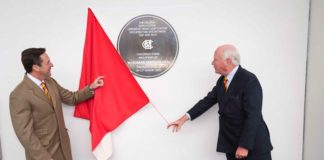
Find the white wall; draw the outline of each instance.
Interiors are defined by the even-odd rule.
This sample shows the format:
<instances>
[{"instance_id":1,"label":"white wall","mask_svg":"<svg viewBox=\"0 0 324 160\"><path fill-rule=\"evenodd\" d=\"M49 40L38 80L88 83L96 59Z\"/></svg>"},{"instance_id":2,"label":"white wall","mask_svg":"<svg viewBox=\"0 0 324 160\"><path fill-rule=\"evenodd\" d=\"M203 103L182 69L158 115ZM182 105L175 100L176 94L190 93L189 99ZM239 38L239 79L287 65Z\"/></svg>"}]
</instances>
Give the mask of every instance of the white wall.
<instances>
[{"instance_id":1,"label":"white wall","mask_svg":"<svg viewBox=\"0 0 324 160\"><path fill-rule=\"evenodd\" d=\"M264 117L270 130L272 142L274 146L273 159L279 160L302 159L304 96L306 64L308 19L309 0L252 0L248 1L220 0L188 0L184 1L176 0L167 0L156 2L147 0L99 1L47 1L41 0L19 1L7 1L1 0L0 11L0 51L1 77L0 81L1 131L1 138L4 160L24 159L23 149L14 133L9 115L8 98L10 91L22 80L24 71L20 61L20 54L22 50L31 47L46 47L49 55L54 63L53 76L62 85L71 90L77 89L81 68L82 55L86 24L87 7L91 7L114 44L123 26L132 18L141 14L152 14L160 16L169 22L177 32L180 45L179 55L173 67L165 74L160 77L150 79L136 78L151 100L163 115L171 122L181 116L189 109L213 87L219 75L215 75L211 63L214 50L219 45L225 43L234 43L241 52L243 66L257 75L263 87L264 96L263 111ZM152 160L179 159L194 160L201 159L205 160L226 159L224 154L215 152L218 130L218 108L214 107L198 119L185 125L179 134L174 134L166 128L166 124L156 111L149 105L131 117L113 132L114 152L111 160L127 160L131 159ZM94 159L90 151L90 144L89 123L84 120L73 118L73 107L65 106L64 111L66 123L70 133L74 160L89 160Z\"/></svg>"},{"instance_id":2,"label":"white wall","mask_svg":"<svg viewBox=\"0 0 324 160\"><path fill-rule=\"evenodd\" d=\"M324 141L323 112L324 114L323 99L324 87L323 82L324 76L323 67L324 56L323 52L324 48L323 44L324 38L324 24L323 20L324 14L323 7L324 9L324 1L320 0L312 0L311 3L310 22L308 55L307 76L306 100L305 111L305 127L304 150L304 160L324 159L324 154L323 149Z\"/></svg>"}]
</instances>

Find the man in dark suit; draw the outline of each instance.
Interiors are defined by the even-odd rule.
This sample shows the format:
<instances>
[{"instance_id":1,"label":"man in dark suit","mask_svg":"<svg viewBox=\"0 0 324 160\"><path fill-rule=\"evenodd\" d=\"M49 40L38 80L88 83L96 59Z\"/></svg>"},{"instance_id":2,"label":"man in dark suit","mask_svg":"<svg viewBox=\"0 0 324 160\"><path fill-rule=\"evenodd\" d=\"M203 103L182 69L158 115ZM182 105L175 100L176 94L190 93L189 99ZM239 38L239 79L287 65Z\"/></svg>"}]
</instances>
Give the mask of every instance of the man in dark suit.
<instances>
[{"instance_id":1,"label":"man in dark suit","mask_svg":"<svg viewBox=\"0 0 324 160\"><path fill-rule=\"evenodd\" d=\"M217 103L219 106L219 134L217 146L217 151L225 153L228 160L244 159L247 160L271 160L271 151L273 148L271 143L268 129L262 115L262 88L256 76L252 73L246 70L240 66L240 57L236 48L232 45L221 45L216 49L212 63L217 73L222 75L218 80L215 87L202 99L196 104L183 116L176 121L169 124L168 127L173 127L173 132L177 132L186 121L195 119Z\"/></svg>"},{"instance_id":2,"label":"man in dark suit","mask_svg":"<svg viewBox=\"0 0 324 160\"><path fill-rule=\"evenodd\" d=\"M21 83L14 89L10 95L10 111L13 127L18 138L25 150L25 155L27 160L72 160L72 156L68 131L65 126L62 108L62 102L71 105L81 102L94 96L94 90L99 87L103 86L103 77L100 76L92 83L86 87L76 92L72 92L61 87L51 76L51 69L53 65L46 53L44 48L29 48L22 52L21 60L26 71L26 73Z\"/></svg>"}]
</instances>

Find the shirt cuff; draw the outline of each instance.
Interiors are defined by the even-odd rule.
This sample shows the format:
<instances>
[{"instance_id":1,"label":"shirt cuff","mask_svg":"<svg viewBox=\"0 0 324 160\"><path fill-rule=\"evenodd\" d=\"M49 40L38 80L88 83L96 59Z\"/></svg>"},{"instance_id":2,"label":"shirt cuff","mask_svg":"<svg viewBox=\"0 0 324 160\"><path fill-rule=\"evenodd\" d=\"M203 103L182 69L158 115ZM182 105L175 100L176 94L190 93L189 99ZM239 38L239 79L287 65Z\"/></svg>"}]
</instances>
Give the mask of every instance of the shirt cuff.
<instances>
[{"instance_id":1,"label":"shirt cuff","mask_svg":"<svg viewBox=\"0 0 324 160\"><path fill-rule=\"evenodd\" d=\"M189 113L184 114L189 118L190 121L191 119L191 117Z\"/></svg>"}]
</instances>

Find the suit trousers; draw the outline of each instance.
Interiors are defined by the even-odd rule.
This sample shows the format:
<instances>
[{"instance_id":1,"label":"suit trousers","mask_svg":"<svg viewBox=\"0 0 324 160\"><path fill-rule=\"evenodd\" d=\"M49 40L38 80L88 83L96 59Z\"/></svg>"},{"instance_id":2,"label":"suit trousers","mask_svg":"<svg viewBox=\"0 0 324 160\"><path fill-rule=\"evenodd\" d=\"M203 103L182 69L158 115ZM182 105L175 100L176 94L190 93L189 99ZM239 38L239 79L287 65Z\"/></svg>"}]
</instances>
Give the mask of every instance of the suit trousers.
<instances>
[{"instance_id":1,"label":"suit trousers","mask_svg":"<svg viewBox=\"0 0 324 160\"><path fill-rule=\"evenodd\" d=\"M226 153L227 160L272 160L271 155L271 153L269 152L265 152L267 153L257 154L248 155L248 157L243 159L237 159L235 158L235 154L230 154Z\"/></svg>"}]
</instances>

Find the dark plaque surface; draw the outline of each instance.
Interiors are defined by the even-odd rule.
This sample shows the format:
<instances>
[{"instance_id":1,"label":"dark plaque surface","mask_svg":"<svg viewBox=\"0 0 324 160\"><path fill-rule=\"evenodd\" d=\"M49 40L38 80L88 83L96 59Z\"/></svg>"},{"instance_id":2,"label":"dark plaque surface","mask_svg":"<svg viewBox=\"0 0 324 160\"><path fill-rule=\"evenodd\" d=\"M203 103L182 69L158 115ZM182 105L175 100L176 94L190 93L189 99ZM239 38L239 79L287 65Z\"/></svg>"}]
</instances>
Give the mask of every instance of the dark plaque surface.
<instances>
[{"instance_id":1,"label":"dark plaque surface","mask_svg":"<svg viewBox=\"0 0 324 160\"><path fill-rule=\"evenodd\" d=\"M119 35L117 44L117 48L121 56L130 69L133 74L140 77L149 78L157 77L167 72L171 68L175 61L177 57L179 48L177 35L171 25L166 21L160 17L152 15L142 15L134 18L129 21L123 28Z\"/></svg>"}]
</instances>

